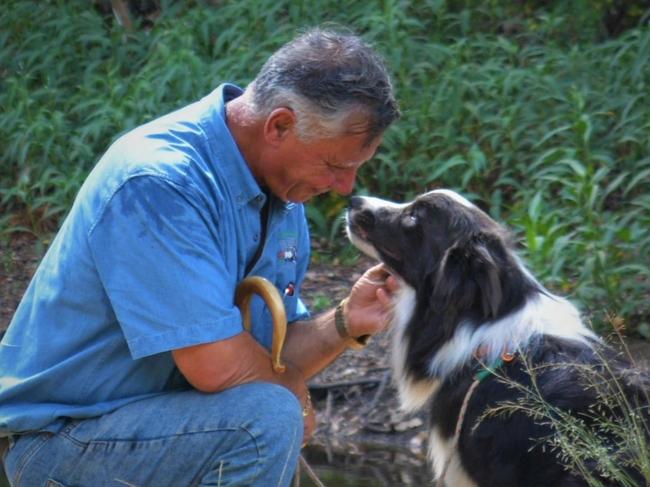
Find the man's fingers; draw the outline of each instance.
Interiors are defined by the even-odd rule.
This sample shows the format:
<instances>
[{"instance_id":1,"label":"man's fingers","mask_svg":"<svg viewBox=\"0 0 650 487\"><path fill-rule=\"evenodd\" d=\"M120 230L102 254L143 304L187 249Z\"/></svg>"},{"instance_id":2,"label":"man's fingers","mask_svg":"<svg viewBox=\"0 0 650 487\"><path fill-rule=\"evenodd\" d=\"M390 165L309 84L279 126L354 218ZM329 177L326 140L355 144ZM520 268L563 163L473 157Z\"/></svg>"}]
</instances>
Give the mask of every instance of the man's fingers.
<instances>
[{"instance_id":1,"label":"man's fingers","mask_svg":"<svg viewBox=\"0 0 650 487\"><path fill-rule=\"evenodd\" d=\"M377 299L384 308L391 306L392 302L391 295L392 294L383 288L378 288L376 292L376 295Z\"/></svg>"},{"instance_id":2,"label":"man's fingers","mask_svg":"<svg viewBox=\"0 0 650 487\"><path fill-rule=\"evenodd\" d=\"M388 290L392 293L397 291L400 287L399 283L396 277L392 275L390 275L386 278L385 283L385 285Z\"/></svg>"},{"instance_id":3,"label":"man's fingers","mask_svg":"<svg viewBox=\"0 0 650 487\"><path fill-rule=\"evenodd\" d=\"M368 270L366 274L370 279L375 280L379 280L384 281L390 274L386 266L382 262L372 267Z\"/></svg>"}]
</instances>

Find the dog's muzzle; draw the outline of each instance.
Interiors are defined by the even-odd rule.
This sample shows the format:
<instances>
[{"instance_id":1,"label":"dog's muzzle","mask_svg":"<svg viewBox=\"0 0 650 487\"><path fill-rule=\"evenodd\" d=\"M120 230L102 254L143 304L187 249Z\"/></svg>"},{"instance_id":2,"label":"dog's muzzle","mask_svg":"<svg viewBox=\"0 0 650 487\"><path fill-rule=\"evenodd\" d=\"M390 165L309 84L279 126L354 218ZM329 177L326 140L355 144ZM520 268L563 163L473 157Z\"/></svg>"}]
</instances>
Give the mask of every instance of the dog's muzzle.
<instances>
[{"instance_id":1,"label":"dog's muzzle","mask_svg":"<svg viewBox=\"0 0 650 487\"><path fill-rule=\"evenodd\" d=\"M361 236L365 236L365 233L373 228L375 224L375 217L372 211L366 207L364 210L364 202L362 197L352 197L349 204L347 222L349 227L354 233L359 234L361 229Z\"/></svg>"}]
</instances>

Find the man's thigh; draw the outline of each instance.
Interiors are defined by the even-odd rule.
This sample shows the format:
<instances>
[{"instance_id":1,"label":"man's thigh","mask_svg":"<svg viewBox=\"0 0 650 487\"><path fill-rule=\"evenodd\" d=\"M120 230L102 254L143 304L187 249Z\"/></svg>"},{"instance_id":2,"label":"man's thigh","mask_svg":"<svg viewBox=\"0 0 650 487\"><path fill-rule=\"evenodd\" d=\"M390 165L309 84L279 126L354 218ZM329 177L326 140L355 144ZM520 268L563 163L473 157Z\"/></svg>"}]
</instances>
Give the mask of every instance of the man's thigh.
<instances>
[{"instance_id":1,"label":"man's thigh","mask_svg":"<svg viewBox=\"0 0 650 487\"><path fill-rule=\"evenodd\" d=\"M137 401L101 417L70 422L58 435L28 436L20 440L8 455L7 464L10 476L16 486L48 485L77 486L125 485L144 486L227 485L256 485L263 486L288 485L296 464L303 433L300 404L291 392L279 386L259 383L240 386L215 394L205 394L194 391L174 392ZM30 444L20 449L23 439Z\"/></svg>"}]
</instances>

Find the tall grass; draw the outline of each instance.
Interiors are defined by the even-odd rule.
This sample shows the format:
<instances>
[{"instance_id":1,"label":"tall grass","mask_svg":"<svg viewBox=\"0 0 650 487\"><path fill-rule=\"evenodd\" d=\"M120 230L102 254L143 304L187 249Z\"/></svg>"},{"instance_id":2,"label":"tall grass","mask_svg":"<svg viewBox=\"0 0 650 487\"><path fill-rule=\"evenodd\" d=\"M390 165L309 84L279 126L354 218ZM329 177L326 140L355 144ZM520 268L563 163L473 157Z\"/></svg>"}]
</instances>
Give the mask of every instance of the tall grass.
<instances>
[{"instance_id":1,"label":"tall grass","mask_svg":"<svg viewBox=\"0 0 650 487\"><path fill-rule=\"evenodd\" d=\"M590 487L613 485L628 487L642 487L650 484L650 416L647 405L649 400L648 379L643 377L639 369L635 368L622 372L616 369L613 358L599 357L600 364L569 363L532 365L526 356L522 354L521 359L530 378L530 383L516 382L499 374L498 379L511 388L516 399L503 402L485 411L477 423L488 417L524 414L532 418L538 424L547 426L552 433L547 437L538 439L535 447L552 452L567 469L586 481ZM593 405L578 412L559 407L547 400L540 384L542 375L555 376L565 371L578 378L581 386L596 399ZM629 394L629 390L635 390L637 394Z\"/></svg>"},{"instance_id":2,"label":"tall grass","mask_svg":"<svg viewBox=\"0 0 650 487\"><path fill-rule=\"evenodd\" d=\"M485 2L378 0L341 4L332 0L292 2L288 0L162 2L162 13L151 30L137 29L128 34L110 17L104 17L83 0L9 1L0 12L0 144L0 234L26 230L43 236L56 228L89 170L116 135L200 97L225 80L247 85L270 52L294 35L297 29L329 21L353 28L385 54L405 116L387 132L380 153L360 173L358 190L395 199L406 199L439 185L458 189L513 228L535 273L553 288L578 300L598 325L608 315L618 315L633 330L650 338L650 109L650 29L646 26L630 29L618 38L607 39L597 25L597 10L576 9L574 3L537 11L529 0L520 14L496 1ZM308 213L315 237L340 242L340 218L346 199L329 195L313 202ZM637 8L633 15L647 20Z\"/></svg>"}]
</instances>

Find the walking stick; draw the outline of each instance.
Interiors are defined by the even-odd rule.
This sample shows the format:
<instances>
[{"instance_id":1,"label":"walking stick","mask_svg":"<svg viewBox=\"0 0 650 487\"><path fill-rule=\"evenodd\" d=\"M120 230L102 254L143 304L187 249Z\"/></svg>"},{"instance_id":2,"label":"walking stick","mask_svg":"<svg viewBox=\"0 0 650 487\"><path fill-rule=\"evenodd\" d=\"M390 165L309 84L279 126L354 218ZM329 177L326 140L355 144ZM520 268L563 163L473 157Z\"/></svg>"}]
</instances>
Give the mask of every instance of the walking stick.
<instances>
[{"instance_id":1,"label":"walking stick","mask_svg":"<svg viewBox=\"0 0 650 487\"><path fill-rule=\"evenodd\" d=\"M285 373L286 367L281 360L281 356L287 332L287 319L283 301L276 287L268 280L259 276L250 276L241 281L236 290L235 303L242 313L244 328L249 332L251 331L250 310L250 302L254 294L259 295L270 310L273 322L273 336L271 356L273 370L279 374ZM299 462L305 469L308 475L318 487L325 487L301 453ZM300 469L298 466L293 486L300 486Z\"/></svg>"},{"instance_id":2,"label":"walking stick","mask_svg":"<svg viewBox=\"0 0 650 487\"><path fill-rule=\"evenodd\" d=\"M249 332L251 331L250 312L250 301L255 293L262 298L269 309L273 320L273 336L271 356L273 369L276 373L281 374L286 370L286 366L282 363L281 358L282 351L286 337L287 325L286 313L283 301L277 289L271 282L264 278L259 276L254 276L243 279L236 289L235 303L241 310L245 329Z\"/></svg>"}]
</instances>

